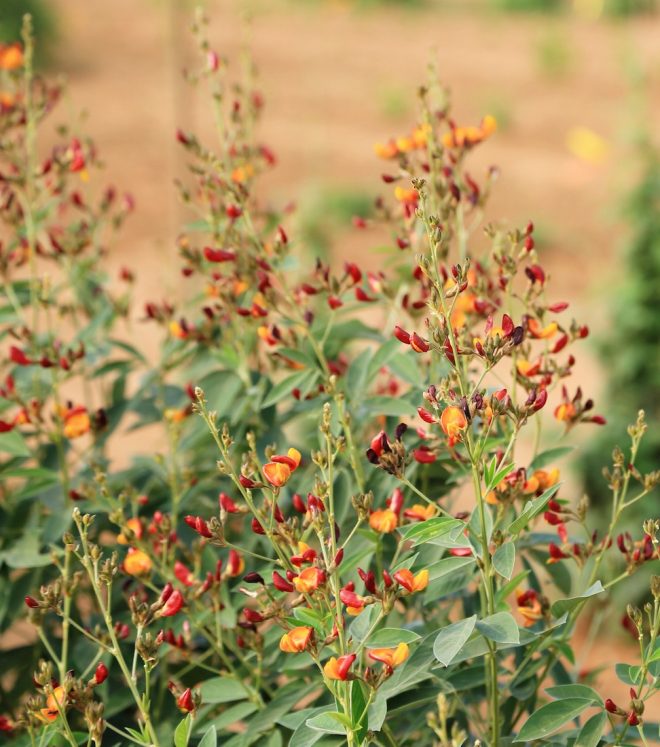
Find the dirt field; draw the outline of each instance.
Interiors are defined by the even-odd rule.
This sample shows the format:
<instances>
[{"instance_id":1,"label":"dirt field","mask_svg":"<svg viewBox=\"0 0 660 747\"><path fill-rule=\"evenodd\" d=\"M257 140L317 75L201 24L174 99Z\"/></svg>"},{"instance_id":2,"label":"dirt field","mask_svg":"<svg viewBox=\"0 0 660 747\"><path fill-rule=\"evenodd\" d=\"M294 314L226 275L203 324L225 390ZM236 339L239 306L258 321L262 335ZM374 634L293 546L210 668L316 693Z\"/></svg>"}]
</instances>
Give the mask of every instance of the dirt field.
<instances>
[{"instance_id":1,"label":"dirt field","mask_svg":"<svg viewBox=\"0 0 660 747\"><path fill-rule=\"evenodd\" d=\"M439 0L415 11L354 12L349 3L266 0L258 4L225 0L205 3L212 22L212 39L218 51L235 58L244 37L240 21L247 6L254 13L249 36L268 105L261 136L277 153L281 164L268 182L278 203L301 198L307 190L324 184L377 191L382 164L373 156L372 143L407 129L414 119L414 90L424 79L426 65L435 53L443 79L452 87L456 118L474 123L491 110L507 124L479 154L476 172L495 162L503 172L489 213L517 224L533 217L546 241L544 261L556 280L554 297L574 299L573 310L597 328L605 317L609 299L604 287L618 283L616 253L624 232L616 214L617 199L632 175L629 135L634 116L628 67L632 61L649 76L648 89L656 94L647 104L650 123L660 121L660 21L644 19L620 24L563 18L518 17L444 9ZM107 163L107 179L134 194L138 208L109 258L113 267L128 263L137 269L142 291L158 299L177 290L173 243L181 213L174 197L173 178L181 168L173 136L177 125L209 130L191 96L179 83L179 69L190 59L189 8L172 0L52 0L59 17L61 39L54 66L69 77L72 109L85 108L91 113L87 125ZM579 160L567 147L567 133L575 126L588 127L609 143L605 161L595 164ZM616 636L617 651L609 641L597 644L589 658L591 668L625 659L625 640ZM375 238L346 232L336 242L337 255L366 251ZM588 353L579 363L578 378L594 391L603 377ZM625 698L626 687L607 679L601 688L604 696Z\"/></svg>"}]
</instances>

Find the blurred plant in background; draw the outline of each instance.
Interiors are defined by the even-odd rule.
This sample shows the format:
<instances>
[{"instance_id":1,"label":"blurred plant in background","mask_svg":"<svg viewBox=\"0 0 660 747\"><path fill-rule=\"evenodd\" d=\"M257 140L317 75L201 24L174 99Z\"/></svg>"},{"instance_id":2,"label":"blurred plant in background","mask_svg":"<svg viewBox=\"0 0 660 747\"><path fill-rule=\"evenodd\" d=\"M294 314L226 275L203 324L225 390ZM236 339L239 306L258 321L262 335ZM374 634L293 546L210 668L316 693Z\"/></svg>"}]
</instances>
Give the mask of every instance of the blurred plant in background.
<instances>
[{"instance_id":1,"label":"blurred plant in background","mask_svg":"<svg viewBox=\"0 0 660 747\"><path fill-rule=\"evenodd\" d=\"M35 55L37 64L47 63L52 55L57 33L57 27L54 3L43 0L3 0L0 4L0 43L11 43L20 37L21 28L24 15L28 12L32 17L34 32L38 45L35 49Z\"/></svg>"},{"instance_id":2,"label":"blurred plant in background","mask_svg":"<svg viewBox=\"0 0 660 747\"><path fill-rule=\"evenodd\" d=\"M625 433L627 424L625 413L643 406L653 420L660 416L660 329L658 323L658 303L660 284L660 153L647 141L640 148L641 177L632 190L624 207L624 214L630 225L630 239L623 257L622 282L616 287L610 324L601 342L601 352L608 376L609 421L612 427L596 434L585 448L581 465L587 492L604 505L607 485L600 468L603 454L611 451ZM660 433L655 431L644 441L639 454L640 469L660 462ZM633 520L646 517L640 508Z\"/></svg>"}]
</instances>

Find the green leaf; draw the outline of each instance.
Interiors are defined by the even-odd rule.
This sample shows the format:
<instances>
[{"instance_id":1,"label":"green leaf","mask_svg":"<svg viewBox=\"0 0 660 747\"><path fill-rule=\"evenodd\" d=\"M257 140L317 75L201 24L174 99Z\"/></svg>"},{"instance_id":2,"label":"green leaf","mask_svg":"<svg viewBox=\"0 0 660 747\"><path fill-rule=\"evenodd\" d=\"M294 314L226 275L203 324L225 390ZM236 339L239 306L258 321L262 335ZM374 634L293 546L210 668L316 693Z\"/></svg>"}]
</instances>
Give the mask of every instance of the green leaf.
<instances>
[{"instance_id":1,"label":"green leaf","mask_svg":"<svg viewBox=\"0 0 660 747\"><path fill-rule=\"evenodd\" d=\"M297 372L289 376L278 383L271 389L261 404L261 409L265 409L274 405L286 397L291 395L292 390L296 388L302 389L309 381L318 377L318 371L312 371L306 370Z\"/></svg>"},{"instance_id":2,"label":"green leaf","mask_svg":"<svg viewBox=\"0 0 660 747\"><path fill-rule=\"evenodd\" d=\"M534 458L527 469L528 473L530 474L535 470L541 469L560 459L573 451L575 447L568 446L570 447L559 447L550 449L543 452Z\"/></svg>"},{"instance_id":3,"label":"green leaf","mask_svg":"<svg viewBox=\"0 0 660 747\"><path fill-rule=\"evenodd\" d=\"M476 622L476 627L484 637L501 644L516 644L520 642L520 637L518 625L512 615L508 612L499 612Z\"/></svg>"},{"instance_id":4,"label":"green leaf","mask_svg":"<svg viewBox=\"0 0 660 747\"><path fill-rule=\"evenodd\" d=\"M507 464L499 470L493 469L489 478L486 482L486 493L488 493L496 487L506 476L512 472L515 467L514 463Z\"/></svg>"},{"instance_id":5,"label":"green leaf","mask_svg":"<svg viewBox=\"0 0 660 747\"><path fill-rule=\"evenodd\" d=\"M351 688L351 706L352 726L357 744L362 744L366 736L368 729L368 720L367 703L361 682L358 680L353 680Z\"/></svg>"},{"instance_id":6,"label":"green leaf","mask_svg":"<svg viewBox=\"0 0 660 747\"><path fill-rule=\"evenodd\" d=\"M601 581L596 581L595 583L578 596L557 601L552 604L551 611L555 617L559 617L566 612L569 612L583 602L583 600L600 593L604 591Z\"/></svg>"},{"instance_id":7,"label":"green leaf","mask_svg":"<svg viewBox=\"0 0 660 747\"><path fill-rule=\"evenodd\" d=\"M174 735L174 747L187 747L191 733L192 719L189 713L179 724L176 729Z\"/></svg>"},{"instance_id":8,"label":"green leaf","mask_svg":"<svg viewBox=\"0 0 660 747\"><path fill-rule=\"evenodd\" d=\"M19 431L13 430L8 432L0 434L0 453L6 453L14 456L25 457L30 456L31 452L25 440Z\"/></svg>"},{"instance_id":9,"label":"green leaf","mask_svg":"<svg viewBox=\"0 0 660 747\"><path fill-rule=\"evenodd\" d=\"M453 518L441 516L429 519L425 521L400 528L401 533L406 541L412 541L414 547L431 541L439 537L448 533L454 529L463 526L463 522Z\"/></svg>"},{"instance_id":10,"label":"green leaf","mask_svg":"<svg viewBox=\"0 0 660 747\"><path fill-rule=\"evenodd\" d=\"M492 558L493 566L498 574L508 580L510 580L513 572L516 554L514 542L507 542L498 547Z\"/></svg>"},{"instance_id":11,"label":"green leaf","mask_svg":"<svg viewBox=\"0 0 660 747\"><path fill-rule=\"evenodd\" d=\"M388 363L388 367L393 374L410 384L419 385L420 379L420 372L416 358L416 354L411 352L402 352L390 359Z\"/></svg>"},{"instance_id":12,"label":"green leaf","mask_svg":"<svg viewBox=\"0 0 660 747\"><path fill-rule=\"evenodd\" d=\"M228 677L216 677L205 681L201 686L201 693L203 702L209 704L224 703L246 699L248 694L241 682L235 679Z\"/></svg>"},{"instance_id":13,"label":"green leaf","mask_svg":"<svg viewBox=\"0 0 660 747\"><path fill-rule=\"evenodd\" d=\"M326 733L345 735L347 727L349 730L352 726L350 721L344 714L334 711L322 713L309 719L305 723L309 728Z\"/></svg>"},{"instance_id":14,"label":"green leaf","mask_svg":"<svg viewBox=\"0 0 660 747\"><path fill-rule=\"evenodd\" d=\"M467 641L475 628L478 616L474 615L473 616L452 624L444 628L440 631L435 639L433 647L433 652L437 660L446 667L449 666L462 647Z\"/></svg>"},{"instance_id":15,"label":"green leaf","mask_svg":"<svg viewBox=\"0 0 660 747\"><path fill-rule=\"evenodd\" d=\"M215 725L211 725L204 734L202 738L199 743L198 747L217 747L217 733Z\"/></svg>"},{"instance_id":16,"label":"green leaf","mask_svg":"<svg viewBox=\"0 0 660 747\"><path fill-rule=\"evenodd\" d=\"M592 700L580 698L570 698L559 701L554 701L542 706L531 715L524 724L514 742L532 741L544 738L552 734L568 722L574 719L587 708L593 705Z\"/></svg>"},{"instance_id":17,"label":"green leaf","mask_svg":"<svg viewBox=\"0 0 660 747\"><path fill-rule=\"evenodd\" d=\"M573 747L597 747L603 733L604 728L607 721L607 716L605 711L601 711L590 718L583 726L578 735Z\"/></svg>"},{"instance_id":18,"label":"green leaf","mask_svg":"<svg viewBox=\"0 0 660 747\"><path fill-rule=\"evenodd\" d=\"M389 648L397 646L401 642L409 644L415 642L422 637L415 632L406 629L384 628L374 633L369 639L369 646Z\"/></svg>"},{"instance_id":19,"label":"green leaf","mask_svg":"<svg viewBox=\"0 0 660 747\"><path fill-rule=\"evenodd\" d=\"M592 688L583 684L566 684L564 685L559 685L546 688L546 692L554 699L575 698L591 699L593 702L602 706L603 702L601 696Z\"/></svg>"},{"instance_id":20,"label":"green leaf","mask_svg":"<svg viewBox=\"0 0 660 747\"><path fill-rule=\"evenodd\" d=\"M365 399L362 403L362 405L370 415L398 416L412 416L415 412L415 407L410 403L400 397L375 396Z\"/></svg>"},{"instance_id":21,"label":"green leaf","mask_svg":"<svg viewBox=\"0 0 660 747\"><path fill-rule=\"evenodd\" d=\"M548 501L556 494L562 483L558 483L551 487L540 496L530 502L526 503L520 515L509 525L508 532L512 535L516 535L522 531L530 521L544 510Z\"/></svg>"}]
</instances>

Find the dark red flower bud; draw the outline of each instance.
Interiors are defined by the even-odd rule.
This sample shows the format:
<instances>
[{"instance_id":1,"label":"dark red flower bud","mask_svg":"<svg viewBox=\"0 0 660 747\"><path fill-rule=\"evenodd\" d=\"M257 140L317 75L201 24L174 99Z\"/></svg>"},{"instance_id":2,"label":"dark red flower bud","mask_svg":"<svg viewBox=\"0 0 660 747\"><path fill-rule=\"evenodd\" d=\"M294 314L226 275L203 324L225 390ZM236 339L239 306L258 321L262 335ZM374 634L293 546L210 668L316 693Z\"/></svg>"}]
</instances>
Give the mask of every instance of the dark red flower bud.
<instances>
[{"instance_id":1,"label":"dark red flower bud","mask_svg":"<svg viewBox=\"0 0 660 747\"><path fill-rule=\"evenodd\" d=\"M222 509L229 513L239 513L239 508L229 496L223 492L219 494L219 504Z\"/></svg>"},{"instance_id":2,"label":"dark red flower bud","mask_svg":"<svg viewBox=\"0 0 660 747\"><path fill-rule=\"evenodd\" d=\"M282 577L277 571L273 571L272 578L273 584L277 590L284 592L294 592L294 586Z\"/></svg>"},{"instance_id":3,"label":"dark red flower bud","mask_svg":"<svg viewBox=\"0 0 660 747\"><path fill-rule=\"evenodd\" d=\"M24 601L27 606L32 609L36 609L39 608L39 604L36 599L31 596L26 596Z\"/></svg>"},{"instance_id":4,"label":"dark red flower bud","mask_svg":"<svg viewBox=\"0 0 660 747\"><path fill-rule=\"evenodd\" d=\"M265 535L265 530L255 516L251 521L251 526L253 533L261 535Z\"/></svg>"},{"instance_id":5,"label":"dark red flower bud","mask_svg":"<svg viewBox=\"0 0 660 747\"><path fill-rule=\"evenodd\" d=\"M422 407L418 407L417 411L420 418L425 422L431 424L437 422L435 416L429 411Z\"/></svg>"},{"instance_id":6,"label":"dark red flower bud","mask_svg":"<svg viewBox=\"0 0 660 747\"><path fill-rule=\"evenodd\" d=\"M191 688L186 688L179 696L176 701L177 706L182 712L191 713L195 708L192 696Z\"/></svg>"},{"instance_id":7,"label":"dark red flower bud","mask_svg":"<svg viewBox=\"0 0 660 747\"><path fill-rule=\"evenodd\" d=\"M176 615L182 608L184 604L184 600L183 596L179 590L174 590L168 598L165 604L158 614L162 617L167 617Z\"/></svg>"},{"instance_id":8,"label":"dark red flower bud","mask_svg":"<svg viewBox=\"0 0 660 747\"><path fill-rule=\"evenodd\" d=\"M248 622L254 624L258 623L263 622L264 618L258 611L247 608L243 608L243 615Z\"/></svg>"},{"instance_id":9,"label":"dark red flower bud","mask_svg":"<svg viewBox=\"0 0 660 747\"><path fill-rule=\"evenodd\" d=\"M201 536L207 538L211 538L212 534L205 520L200 517L196 517L191 515L184 517L186 524L196 531Z\"/></svg>"},{"instance_id":10,"label":"dark red flower bud","mask_svg":"<svg viewBox=\"0 0 660 747\"><path fill-rule=\"evenodd\" d=\"M102 684L108 676L108 670L105 664L101 662L98 665L95 671L95 677L94 675L95 684L98 685Z\"/></svg>"},{"instance_id":11,"label":"dark red flower bud","mask_svg":"<svg viewBox=\"0 0 660 747\"><path fill-rule=\"evenodd\" d=\"M414 331L410 339L410 345L415 352L419 353L423 353L427 352L430 348L429 344Z\"/></svg>"},{"instance_id":12,"label":"dark red flower bud","mask_svg":"<svg viewBox=\"0 0 660 747\"><path fill-rule=\"evenodd\" d=\"M545 511L544 516L545 520L552 526L557 526L563 523L561 517L556 514L549 511Z\"/></svg>"},{"instance_id":13,"label":"dark red flower bud","mask_svg":"<svg viewBox=\"0 0 660 747\"><path fill-rule=\"evenodd\" d=\"M631 726L636 726L640 724L639 718L636 712L631 710L627 717L627 723Z\"/></svg>"},{"instance_id":14,"label":"dark red flower bud","mask_svg":"<svg viewBox=\"0 0 660 747\"><path fill-rule=\"evenodd\" d=\"M608 698L605 702L605 708L608 712L613 713L617 713L619 709L612 699Z\"/></svg>"},{"instance_id":15,"label":"dark red flower bud","mask_svg":"<svg viewBox=\"0 0 660 747\"><path fill-rule=\"evenodd\" d=\"M232 220L236 219L242 215L242 210L238 205L230 204L225 207L225 212L228 218Z\"/></svg>"},{"instance_id":16,"label":"dark red flower bud","mask_svg":"<svg viewBox=\"0 0 660 747\"><path fill-rule=\"evenodd\" d=\"M383 569L382 574L382 575L386 588L390 588L393 584L393 580L389 572Z\"/></svg>"},{"instance_id":17,"label":"dark red flower bud","mask_svg":"<svg viewBox=\"0 0 660 747\"><path fill-rule=\"evenodd\" d=\"M203 251L204 256L209 262L218 263L226 262L235 260L236 256L235 252L223 249L214 249L211 247L205 247Z\"/></svg>"},{"instance_id":18,"label":"dark red flower bud","mask_svg":"<svg viewBox=\"0 0 660 747\"><path fill-rule=\"evenodd\" d=\"M247 583L254 584L256 583L264 585L264 580L262 576L258 573L253 571L245 575L243 580Z\"/></svg>"},{"instance_id":19,"label":"dark red flower bud","mask_svg":"<svg viewBox=\"0 0 660 747\"><path fill-rule=\"evenodd\" d=\"M410 334L397 325L394 330L394 336L401 342L405 344L410 344L411 339Z\"/></svg>"}]
</instances>

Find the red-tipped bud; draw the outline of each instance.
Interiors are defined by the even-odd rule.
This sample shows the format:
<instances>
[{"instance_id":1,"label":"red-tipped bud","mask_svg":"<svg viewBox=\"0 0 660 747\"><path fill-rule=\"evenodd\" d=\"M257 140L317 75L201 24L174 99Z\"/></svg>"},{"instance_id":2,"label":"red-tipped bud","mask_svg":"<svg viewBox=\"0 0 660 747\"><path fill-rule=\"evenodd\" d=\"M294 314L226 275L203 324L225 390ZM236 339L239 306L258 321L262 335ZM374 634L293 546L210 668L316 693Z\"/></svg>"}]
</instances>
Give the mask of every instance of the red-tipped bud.
<instances>
[{"instance_id":1,"label":"red-tipped bud","mask_svg":"<svg viewBox=\"0 0 660 747\"><path fill-rule=\"evenodd\" d=\"M102 684L108 676L108 670L105 664L101 662L98 665L95 671L94 680L95 684L98 685Z\"/></svg>"},{"instance_id":2,"label":"red-tipped bud","mask_svg":"<svg viewBox=\"0 0 660 747\"><path fill-rule=\"evenodd\" d=\"M28 608L35 609L39 608L39 604L36 599L31 596L26 596L24 601Z\"/></svg>"},{"instance_id":3,"label":"red-tipped bud","mask_svg":"<svg viewBox=\"0 0 660 747\"><path fill-rule=\"evenodd\" d=\"M183 712L188 713L192 712L195 708L192 696L192 692L190 688L186 688L177 699L176 702L177 707Z\"/></svg>"}]
</instances>

